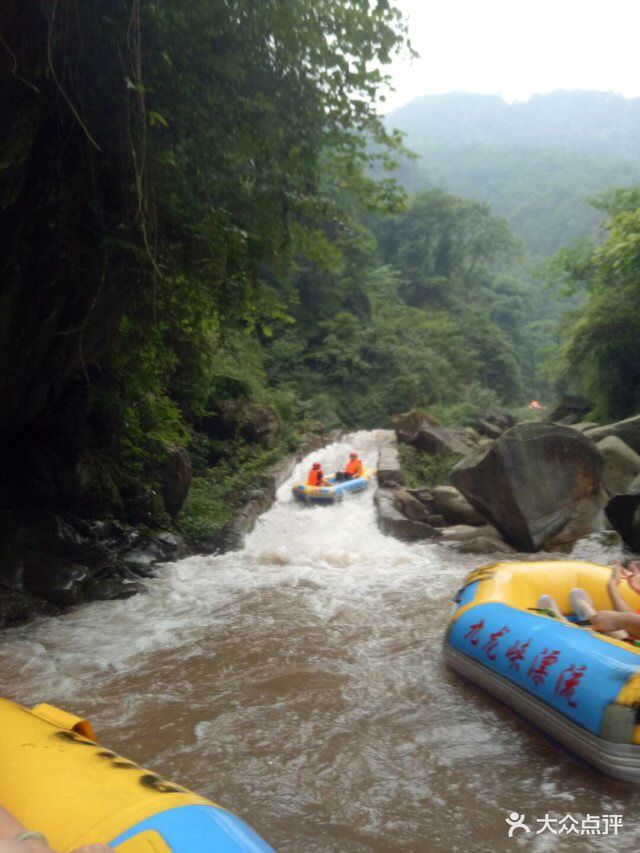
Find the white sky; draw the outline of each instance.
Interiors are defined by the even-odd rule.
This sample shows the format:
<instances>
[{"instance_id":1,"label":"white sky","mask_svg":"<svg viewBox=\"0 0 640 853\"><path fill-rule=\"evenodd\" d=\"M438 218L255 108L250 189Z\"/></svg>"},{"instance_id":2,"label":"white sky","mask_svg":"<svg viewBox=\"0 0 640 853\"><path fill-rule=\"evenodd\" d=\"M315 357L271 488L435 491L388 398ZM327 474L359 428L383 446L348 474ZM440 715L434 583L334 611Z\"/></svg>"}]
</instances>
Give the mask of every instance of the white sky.
<instances>
[{"instance_id":1,"label":"white sky","mask_svg":"<svg viewBox=\"0 0 640 853\"><path fill-rule=\"evenodd\" d=\"M395 0L395 4L409 19L410 40L421 57L411 63L406 59L389 66L396 92L388 93L385 111L398 107L421 95L454 91L499 94L509 101L527 99L533 94L565 89L614 91L628 97L640 97L640 0Z\"/></svg>"}]
</instances>

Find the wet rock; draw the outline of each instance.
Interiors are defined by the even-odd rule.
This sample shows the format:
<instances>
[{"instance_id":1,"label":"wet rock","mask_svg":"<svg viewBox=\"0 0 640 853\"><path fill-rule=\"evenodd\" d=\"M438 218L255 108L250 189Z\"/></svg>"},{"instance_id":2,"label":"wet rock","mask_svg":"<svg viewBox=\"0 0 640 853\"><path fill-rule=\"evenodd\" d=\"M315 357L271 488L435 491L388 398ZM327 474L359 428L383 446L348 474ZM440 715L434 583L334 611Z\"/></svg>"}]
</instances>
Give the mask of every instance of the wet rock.
<instances>
[{"instance_id":1,"label":"wet rock","mask_svg":"<svg viewBox=\"0 0 640 853\"><path fill-rule=\"evenodd\" d=\"M609 436L615 436L624 442L637 453L640 454L640 414L624 420L588 430L588 437L593 441L597 443L601 440Z\"/></svg>"},{"instance_id":2,"label":"wet rock","mask_svg":"<svg viewBox=\"0 0 640 853\"><path fill-rule=\"evenodd\" d=\"M441 531L441 540L446 541L465 541L481 537L499 539L501 538L497 530L493 526L485 524L481 527L463 524L459 524L447 528Z\"/></svg>"},{"instance_id":3,"label":"wet rock","mask_svg":"<svg viewBox=\"0 0 640 853\"><path fill-rule=\"evenodd\" d=\"M405 482L404 474L401 465L395 437L393 433L389 433L384 443L380 446L377 469L377 478L379 486L384 487L402 486Z\"/></svg>"},{"instance_id":4,"label":"wet rock","mask_svg":"<svg viewBox=\"0 0 640 853\"><path fill-rule=\"evenodd\" d=\"M461 552L470 554L515 553L515 549L510 546L500 538L495 538L487 536L477 536L466 540L461 543L457 550Z\"/></svg>"},{"instance_id":5,"label":"wet rock","mask_svg":"<svg viewBox=\"0 0 640 853\"><path fill-rule=\"evenodd\" d=\"M14 623L41 613L53 613L88 600L130 596L141 589L140 578L152 575L156 563L178 559L187 554L187 547L181 538L171 531L131 528L114 521L90 522L71 516L62 516L46 512L6 512L0 513L0 587L7 592L9 603L0 608L0 626Z\"/></svg>"},{"instance_id":6,"label":"wet rock","mask_svg":"<svg viewBox=\"0 0 640 853\"><path fill-rule=\"evenodd\" d=\"M89 569L85 566L77 564L58 556L54 557L30 549L20 548L4 545L0 552L0 576L5 584L15 593L19 593L32 599L42 599L54 605L65 606L76 604L82 599L81 588L89 573Z\"/></svg>"},{"instance_id":7,"label":"wet rock","mask_svg":"<svg viewBox=\"0 0 640 853\"><path fill-rule=\"evenodd\" d=\"M123 572L115 576L104 578L92 578L84 585L83 592L84 600L122 600L143 592L145 588L139 577L132 572L128 573Z\"/></svg>"},{"instance_id":8,"label":"wet rock","mask_svg":"<svg viewBox=\"0 0 640 853\"><path fill-rule=\"evenodd\" d=\"M602 459L591 441L570 427L537 423L524 423L510 429L485 452L459 462L452 472L452 481L473 507L493 524L509 544L522 551L536 551L551 545L566 545L602 527L605 496L601 481Z\"/></svg>"},{"instance_id":9,"label":"wet rock","mask_svg":"<svg viewBox=\"0 0 640 853\"><path fill-rule=\"evenodd\" d=\"M602 476L604 487L610 496L625 493L632 482L640 473L640 456L618 437L611 435L599 441L596 446L604 461Z\"/></svg>"},{"instance_id":10,"label":"wet rock","mask_svg":"<svg viewBox=\"0 0 640 853\"><path fill-rule=\"evenodd\" d=\"M423 503L415 497L410 494L408 490L399 488L393 490L393 499L395 507L406 517L413 520L428 523L428 513Z\"/></svg>"},{"instance_id":11,"label":"wet rock","mask_svg":"<svg viewBox=\"0 0 640 853\"><path fill-rule=\"evenodd\" d=\"M0 588L0 627L6 627L19 624L35 618L40 615L53 615L58 612L54 606L42 600L37 600L25 593L8 588L3 584Z\"/></svg>"},{"instance_id":12,"label":"wet rock","mask_svg":"<svg viewBox=\"0 0 640 853\"><path fill-rule=\"evenodd\" d=\"M0 515L0 547L11 547L45 554L52 558L57 558L81 564L99 561L107 555L107 550L93 535L89 524L78 519L73 519L45 511L2 511Z\"/></svg>"},{"instance_id":13,"label":"wet rock","mask_svg":"<svg viewBox=\"0 0 640 853\"><path fill-rule=\"evenodd\" d=\"M575 395L566 395L544 416L543 421L549 423L561 423L565 425L570 425L577 424L585 414L589 412L592 407L590 403L582 397Z\"/></svg>"},{"instance_id":14,"label":"wet rock","mask_svg":"<svg viewBox=\"0 0 640 853\"><path fill-rule=\"evenodd\" d=\"M474 525L478 526L486 524L487 519L475 510L463 496L458 489L452 486L439 486L433 489L433 503L436 510L447 521L454 524Z\"/></svg>"},{"instance_id":15,"label":"wet rock","mask_svg":"<svg viewBox=\"0 0 640 853\"><path fill-rule=\"evenodd\" d=\"M148 572L149 567L160 562L173 562L182 558L187 555L188 549L183 539L175 533L168 531L147 532L138 530L129 535L126 546L121 546L118 552L119 559L129 566Z\"/></svg>"},{"instance_id":16,"label":"wet rock","mask_svg":"<svg viewBox=\"0 0 640 853\"><path fill-rule=\"evenodd\" d=\"M437 537L439 531L428 524L405 517L395 506L392 489L380 488L376 491L374 499L379 529L384 533L405 541L415 541Z\"/></svg>"},{"instance_id":17,"label":"wet rock","mask_svg":"<svg viewBox=\"0 0 640 853\"><path fill-rule=\"evenodd\" d=\"M168 447L161 483L164 506L170 517L174 520L182 508L189 492L193 476L191 460L187 451L181 447Z\"/></svg>"}]
</instances>

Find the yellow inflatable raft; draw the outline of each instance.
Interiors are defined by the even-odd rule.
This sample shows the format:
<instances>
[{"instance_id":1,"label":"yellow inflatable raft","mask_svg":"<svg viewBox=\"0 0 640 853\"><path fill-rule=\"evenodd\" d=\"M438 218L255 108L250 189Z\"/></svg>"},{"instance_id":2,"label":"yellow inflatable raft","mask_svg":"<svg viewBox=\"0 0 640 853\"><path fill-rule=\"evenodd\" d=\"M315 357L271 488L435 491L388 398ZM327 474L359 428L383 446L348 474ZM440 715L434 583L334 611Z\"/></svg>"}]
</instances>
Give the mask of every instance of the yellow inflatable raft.
<instances>
[{"instance_id":1,"label":"yellow inflatable raft","mask_svg":"<svg viewBox=\"0 0 640 853\"><path fill-rule=\"evenodd\" d=\"M292 489L293 496L298 501L315 504L333 504L342 500L344 496L366 490L369 486L375 474L375 469L364 468L361 476L348 480L337 481L335 474L328 479L328 485L322 486L312 486L302 483L295 484Z\"/></svg>"},{"instance_id":2,"label":"yellow inflatable raft","mask_svg":"<svg viewBox=\"0 0 640 853\"><path fill-rule=\"evenodd\" d=\"M160 777L98 744L89 722L45 703L30 710L5 699L0 699L0 803L29 829L42 832L54 848L64 853L84 844L100 842L124 853L214 853L266 852L272 850L251 829L230 813L208 800Z\"/></svg>"},{"instance_id":3,"label":"yellow inflatable raft","mask_svg":"<svg viewBox=\"0 0 640 853\"><path fill-rule=\"evenodd\" d=\"M622 641L552 617L548 612L536 610L539 597L546 594L551 595L563 613L570 615L570 590L580 587L589 593L596 609L613 609L606 587L612 568L582 561L541 561L537 562L502 562L480 567L471 573L455 597L456 605L445 640L445 658L454 669L504 701L554 737L606 773L625 780L640 781L640 647L637 641ZM640 596L624 582L620 584L619 592L633 610L640 608Z\"/></svg>"}]
</instances>

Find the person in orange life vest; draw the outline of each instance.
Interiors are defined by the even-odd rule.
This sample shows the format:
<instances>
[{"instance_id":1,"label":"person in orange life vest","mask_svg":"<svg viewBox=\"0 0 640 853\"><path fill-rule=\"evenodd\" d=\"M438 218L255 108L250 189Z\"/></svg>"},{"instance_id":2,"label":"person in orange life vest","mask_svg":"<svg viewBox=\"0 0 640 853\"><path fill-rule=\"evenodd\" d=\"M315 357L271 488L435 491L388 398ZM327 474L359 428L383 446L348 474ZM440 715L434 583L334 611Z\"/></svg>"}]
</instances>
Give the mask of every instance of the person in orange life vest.
<instances>
[{"instance_id":1,"label":"person in orange life vest","mask_svg":"<svg viewBox=\"0 0 640 853\"><path fill-rule=\"evenodd\" d=\"M357 453L351 452L349 455L349 460L345 466L345 470L336 474L336 480L341 481L350 480L362 476L363 472L363 466L361 461L358 457Z\"/></svg>"},{"instance_id":2,"label":"person in orange life vest","mask_svg":"<svg viewBox=\"0 0 640 853\"><path fill-rule=\"evenodd\" d=\"M320 486L324 485L324 475L319 462L314 462L308 474L307 481L307 485L312 486Z\"/></svg>"},{"instance_id":3,"label":"person in orange life vest","mask_svg":"<svg viewBox=\"0 0 640 853\"><path fill-rule=\"evenodd\" d=\"M345 473L349 479L361 477L363 472L363 466L361 461L358 457L357 453L352 452L349 454L350 458L345 468Z\"/></svg>"}]
</instances>

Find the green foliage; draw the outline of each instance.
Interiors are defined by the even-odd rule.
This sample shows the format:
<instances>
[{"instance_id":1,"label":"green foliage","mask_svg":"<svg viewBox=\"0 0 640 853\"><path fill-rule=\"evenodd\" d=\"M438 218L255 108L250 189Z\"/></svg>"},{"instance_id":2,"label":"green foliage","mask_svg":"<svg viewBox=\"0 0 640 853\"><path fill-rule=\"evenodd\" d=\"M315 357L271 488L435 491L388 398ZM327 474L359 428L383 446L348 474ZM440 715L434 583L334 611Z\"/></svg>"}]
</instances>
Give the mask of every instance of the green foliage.
<instances>
[{"instance_id":1,"label":"green foliage","mask_svg":"<svg viewBox=\"0 0 640 853\"><path fill-rule=\"evenodd\" d=\"M502 402L495 390L479 384L475 382L471 382L462 388L456 402L445 404L438 403L431 407L430 412L438 422L445 426L473 426L477 416L485 412L502 408Z\"/></svg>"},{"instance_id":2,"label":"green foliage","mask_svg":"<svg viewBox=\"0 0 640 853\"><path fill-rule=\"evenodd\" d=\"M579 390L594 404L593 416L597 419L626 417L637 412L640 405L640 362L637 355L640 326L640 187L608 192L597 201L598 206L609 214L607 225L608 236L603 244L581 252L578 263L574 254L564 252L556 260L560 279L574 289L584 291L584 304L568 318L564 344L554 370L557 381L565 388Z\"/></svg>"},{"instance_id":3,"label":"green foliage","mask_svg":"<svg viewBox=\"0 0 640 853\"><path fill-rule=\"evenodd\" d=\"M178 528L189 544L198 546L215 537L233 519L235 511L248 497L252 490L263 485L260 476L267 468L277 460L279 450L262 451L238 441L226 446L227 456L213 468L204 469L193 481L187 500L178 517Z\"/></svg>"},{"instance_id":4,"label":"green foliage","mask_svg":"<svg viewBox=\"0 0 640 853\"><path fill-rule=\"evenodd\" d=\"M403 471L405 475L407 487L421 489L429 489L441 485L449 483L452 469L462 457L456 454L441 454L431 455L420 451L410 445L400 444L398 446Z\"/></svg>"},{"instance_id":5,"label":"green foliage","mask_svg":"<svg viewBox=\"0 0 640 853\"><path fill-rule=\"evenodd\" d=\"M509 277L504 270L519 262L520 249L503 221L492 218L485 206L432 191L413 198L407 210L387 219L366 217L379 245L360 223L345 224L335 235L333 247L340 247L340 262L327 265L300 258L292 284L297 298L292 311L298 323L290 328L281 327L265 349L267 370L273 380L295 389L326 426L373 427L388 423L392 413L418 407L451 406L459 403L467 387L492 389L491 401L517 400L522 392L522 366L528 303L526 291L513 271ZM515 305L508 300L516 293Z\"/></svg>"}]
</instances>

